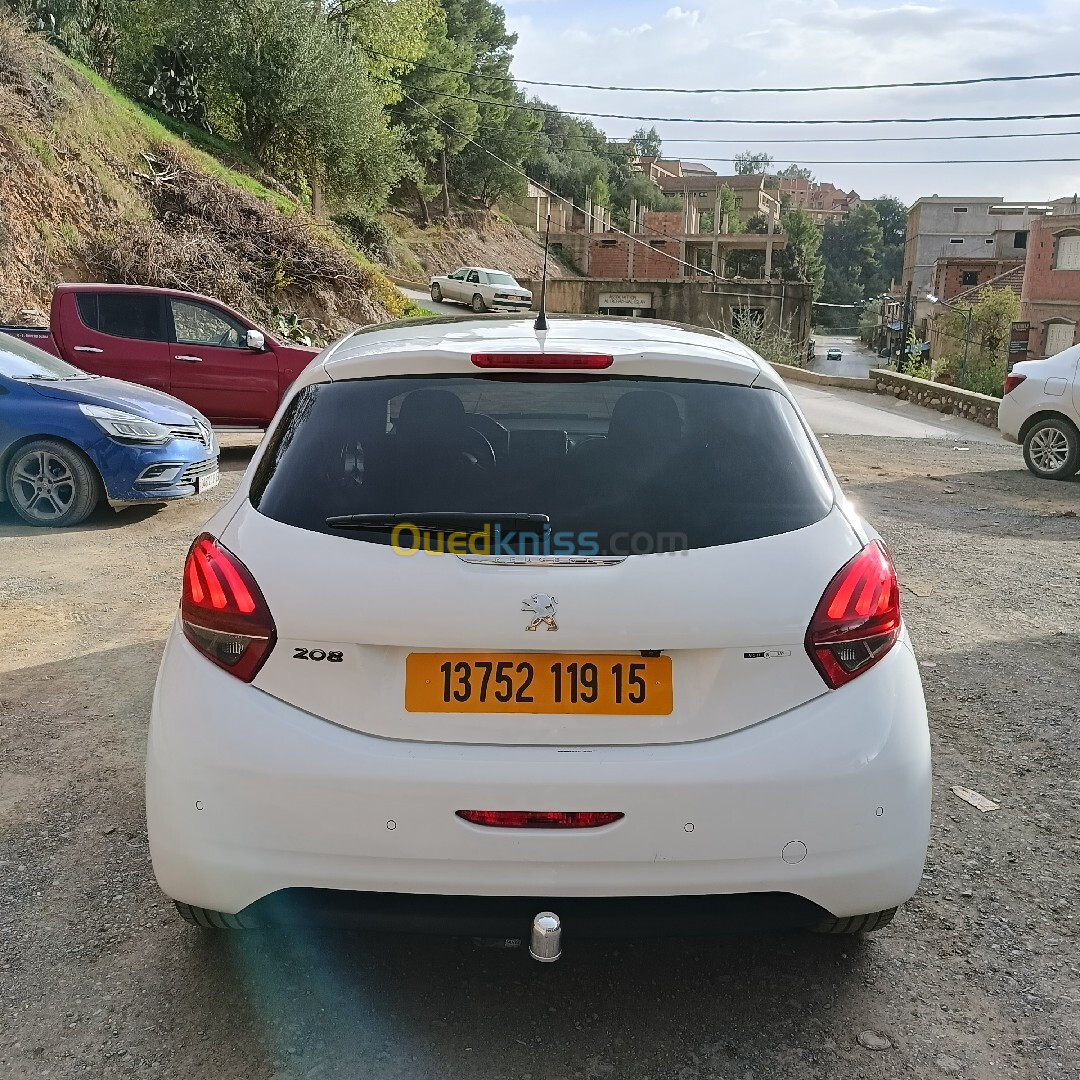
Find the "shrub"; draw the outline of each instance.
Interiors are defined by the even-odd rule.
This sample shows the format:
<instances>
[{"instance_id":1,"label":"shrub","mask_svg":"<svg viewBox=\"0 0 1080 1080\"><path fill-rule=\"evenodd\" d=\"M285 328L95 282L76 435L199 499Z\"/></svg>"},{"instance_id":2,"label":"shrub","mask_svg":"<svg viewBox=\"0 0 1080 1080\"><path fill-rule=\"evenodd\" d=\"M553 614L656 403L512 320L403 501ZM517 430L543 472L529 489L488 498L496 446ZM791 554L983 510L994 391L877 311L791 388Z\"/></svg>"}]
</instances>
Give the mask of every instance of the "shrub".
<instances>
[{"instance_id":1,"label":"shrub","mask_svg":"<svg viewBox=\"0 0 1080 1080\"><path fill-rule=\"evenodd\" d=\"M334 215L334 221L348 236L351 241L365 256L374 261L388 265L394 261L393 244L393 232L376 213L360 208L355 208L350 211Z\"/></svg>"}]
</instances>

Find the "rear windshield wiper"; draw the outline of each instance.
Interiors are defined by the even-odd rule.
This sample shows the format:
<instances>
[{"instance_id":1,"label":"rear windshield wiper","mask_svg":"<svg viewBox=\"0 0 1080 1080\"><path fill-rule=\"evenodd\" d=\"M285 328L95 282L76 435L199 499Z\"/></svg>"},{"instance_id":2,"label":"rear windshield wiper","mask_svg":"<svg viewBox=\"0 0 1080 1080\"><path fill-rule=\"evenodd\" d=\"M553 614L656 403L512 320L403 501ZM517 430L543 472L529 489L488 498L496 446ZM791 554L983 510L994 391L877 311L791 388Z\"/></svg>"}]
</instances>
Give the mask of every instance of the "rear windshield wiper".
<instances>
[{"instance_id":1,"label":"rear windshield wiper","mask_svg":"<svg viewBox=\"0 0 1080 1080\"><path fill-rule=\"evenodd\" d=\"M469 512L425 512L421 513L361 513L328 517L325 522L328 527L346 529L392 530L400 525L411 525L421 530L442 533L461 531L475 531L487 524L498 525L503 529L518 530L540 527L550 522L549 515L539 513L511 512L507 513Z\"/></svg>"}]
</instances>

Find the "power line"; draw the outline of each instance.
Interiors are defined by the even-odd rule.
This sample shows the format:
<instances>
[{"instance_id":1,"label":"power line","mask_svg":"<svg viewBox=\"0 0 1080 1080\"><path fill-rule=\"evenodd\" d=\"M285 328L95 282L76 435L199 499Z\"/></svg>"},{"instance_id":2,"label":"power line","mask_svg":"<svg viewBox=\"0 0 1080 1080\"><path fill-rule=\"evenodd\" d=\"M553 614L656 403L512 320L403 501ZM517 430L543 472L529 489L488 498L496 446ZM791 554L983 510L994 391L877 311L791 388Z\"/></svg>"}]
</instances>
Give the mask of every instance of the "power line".
<instances>
[{"instance_id":1,"label":"power line","mask_svg":"<svg viewBox=\"0 0 1080 1080\"><path fill-rule=\"evenodd\" d=\"M806 93L859 90L926 88L1038 81L1079 78L1080 72L1063 72L1039 74L979 77L966 79L795 87L751 87L695 88L622 86L574 83L522 78L509 75L496 75L467 69L443 67L420 61L408 60L365 47L365 51L371 55L409 65L416 69L464 75L469 77L516 84L600 91L697 95L723 94Z\"/></svg>"},{"instance_id":2,"label":"power line","mask_svg":"<svg viewBox=\"0 0 1080 1080\"><path fill-rule=\"evenodd\" d=\"M542 107L437 91L404 83L396 83L401 89L451 100L466 101L476 104L556 116L565 115L595 118L667 123L710 124L729 124L759 126L922 124L964 122L998 122L1065 119L1080 119L1080 113L1021 114L992 116L955 116L912 118L898 118L774 119L669 117L622 114ZM379 78L384 82L397 82L393 80ZM414 98L408 97L414 104L418 104Z\"/></svg>"},{"instance_id":3,"label":"power line","mask_svg":"<svg viewBox=\"0 0 1080 1080\"><path fill-rule=\"evenodd\" d=\"M1050 132L1020 132L988 133L982 132L962 134L906 136L873 136L755 139L763 146L782 144L863 143L1014 139L1080 136L1080 130ZM662 145L677 144L746 145L746 138L718 138L684 137L680 138L661 138ZM547 133L548 138L596 140L596 136L571 133ZM630 140L608 136L609 145L624 148Z\"/></svg>"},{"instance_id":4,"label":"power line","mask_svg":"<svg viewBox=\"0 0 1080 1080\"><path fill-rule=\"evenodd\" d=\"M779 166L796 165L830 166L839 165L918 165L973 164L1023 164L1046 163L1071 163L1080 162L1080 157L1037 157L1033 158L961 159L882 159L874 158L850 160L776 159L770 164ZM696 159L699 163L711 162L721 163L736 162L737 158L700 157ZM572 148L562 148L568 152L583 152ZM678 177L674 179L687 179L687 177ZM676 194L686 189L679 189Z\"/></svg>"}]
</instances>

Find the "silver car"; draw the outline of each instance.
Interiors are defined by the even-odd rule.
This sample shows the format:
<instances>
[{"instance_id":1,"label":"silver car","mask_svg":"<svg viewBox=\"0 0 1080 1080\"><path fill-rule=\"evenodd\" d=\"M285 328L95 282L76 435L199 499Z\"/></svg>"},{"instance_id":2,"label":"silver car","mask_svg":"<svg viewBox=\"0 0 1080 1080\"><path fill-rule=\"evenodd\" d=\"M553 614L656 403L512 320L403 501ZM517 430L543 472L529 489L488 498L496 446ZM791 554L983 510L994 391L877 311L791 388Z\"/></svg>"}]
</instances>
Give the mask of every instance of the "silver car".
<instances>
[{"instance_id":1,"label":"silver car","mask_svg":"<svg viewBox=\"0 0 1080 1080\"><path fill-rule=\"evenodd\" d=\"M520 286L513 276L505 272L479 267L461 267L449 275L432 277L430 284L430 295L433 302L452 301L467 304L477 313L498 309L528 310L532 303L532 295L530 291Z\"/></svg>"}]
</instances>

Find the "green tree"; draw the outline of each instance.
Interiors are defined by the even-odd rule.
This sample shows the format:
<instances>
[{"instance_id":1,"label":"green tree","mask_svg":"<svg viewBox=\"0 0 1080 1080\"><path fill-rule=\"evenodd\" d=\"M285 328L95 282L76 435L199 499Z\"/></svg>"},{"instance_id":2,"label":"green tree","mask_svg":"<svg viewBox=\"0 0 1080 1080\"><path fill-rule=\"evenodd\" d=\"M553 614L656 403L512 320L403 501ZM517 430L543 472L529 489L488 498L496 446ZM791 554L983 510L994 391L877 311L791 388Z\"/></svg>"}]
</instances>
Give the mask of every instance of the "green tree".
<instances>
[{"instance_id":1,"label":"green tree","mask_svg":"<svg viewBox=\"0 0 1080 1080\"><path fill-rule=\"evenodd\" d=\"M824 283L820 294L823 302L844 305L854 304L866 299L879 289L882 236L881 222L876 210L868 203L862 203L840 223L827 223L822 237L820 250L824 265ZM840 325L851 325L854 308L840 314ZM831 313L822 315L822 323L837 325Z\"/></svg>"},{"instance_id":2,"label":"green tree","mask_svg":"<svg viewBox=\"0 0 1080 1080\"><path fill-rule=\"evenodd\" d=\"M424 55L428 47L427 27L433 19L441 20L443 16L439 0L334 0L330 4L323 0L314 0L316 7L326 11L329 17L345 26L354 40L364 52L366 66L387 105L400 101L402 94L401 79Z\"/></svg>"},{"instance_id":3,"label":"green tree","mask_svg":"<svg viewBox=\"0 0 1080 1080\"><path fill-rule=\"evenodd\" d=\"M820 253L821 235L815 223L802 208L794 208L781 218L781 230L788 236L785 248L776 251L774 255L774 265L780 272L783 280L807 281L813 285L813 298L817 298L823 286L825 273L824 263Z\"/></svg>"},{"instance_id":4,"label":"green tree","mask_svg":"<svg viewBox=\"0 0 1080 1080\"><path fill-rule=\"evenodd\" d=\"M521 198L525 196L526 181L521 171L521 163L529 154L541 127L541 119L534 114L520 109L487 107L473 141L468 143L450 160L450 176L457 190L487 206L505 198Z\"/></svg>"},{"instance_id":5,"label":"green tree","mask_svg":"<svg viewBox=\"0 0 1080 1080\"><path fill-rule=\"evenodd\" d=\"M652 126L647 130L643 127L639 127L630 138L629 143L635 154L640 157L649 158L660 158L662 153L662 142L656 127Z\"/></svg>"},{"instance_id":6,"label":"green tree","mask_svg":"<svg viewBox=\"0 0 1080 1080\"><path fill-rule=\"evenodd\" d=\"M938 367L947 370L953 382L967 389L1001 397L1009 352L1012 324L1019 314L1020 302L1015 293L1007 288L982 290L974 304L942 310L935 318L935 329L944 344Z\"/></svg>"},{"instance_id":7,"label":"green tree","mask_svg":"<svg viewBox=\"0 0 1080 1080\"><path fill-rule=\"evenodd\" d=\"M814 175L808 167L792 164L776 173L778 177L794 179L803 179L813 183L815 179Z\"/></svg>"},{"instance_id":8,"label":"green tree","mask_svg":"<svg viewBox=\"0 0 1080 1080\"><path fill-rule=\"evenodd\" d=\"M409 88L403 98L390 109L395 125L401 130L409 161L407 172L425 225L430 222L429 199L441 189L443 194L443 211L449 213L449 157L462 151L479 128L479 108L470 98L468 76L458 73L470 68L472 53L469 45L449 39L444 18L434 18L427 25L427 44L423 58L404 80Z\"/></svg>"},{"instance_id":9,"label":"green tree","mask_svg":"<svg viewBox=\"0 0 1080 1080\"><path fill-rule=\"evenodd\" d=\"M905 206L900 200L890 196L881 196L867 201L876 211L880 218L882 233L882 248L878 262L877 273L869 284L869 291L873 293L885 292L893 282L899 281L902 275L906 229L907 211Z\"/></svg>"},{"instance_id":10,"label":"green tree","mask_svg":"<svg viewBox=\"0 0 1080 1080\"><path fill-rule=\"evenodd\" d=\"M330 194L357 198L371 205L381 204L400 173L402 159L397 141L390 133L379 90L368 77L366 63L344 27L316 11L304 0L182 0L174 7L176 32L184 34L184 43L207 96L216 126L271 169L286 177L297 177L322 184Z\"/></svg>"},{"instance_id":11,"label":"green tree","mask_svg":"<svg viewBox=\"0 0 1080 1080\"><path fill-rule=\"evenodd\" d=\"M734 158L735 173L741 175L753 175L767 173L771 168L773 161L773 157L767 153L747 150L736 154Z\"/></svg>"},{"instance_id":12,"label":"green tree","mask_svg":"<svg viewBox=\"0 0 1080 1080\"><path fill-rule=\"evenodd\" d=\"M543 111L540 115L543 123L524 166L531 177L560 195L580 204L598 177L608 178L611 174L613 150L603 132L587 121L572 117L534 97L527 103Z\"/></svg>"}]
</instances>

